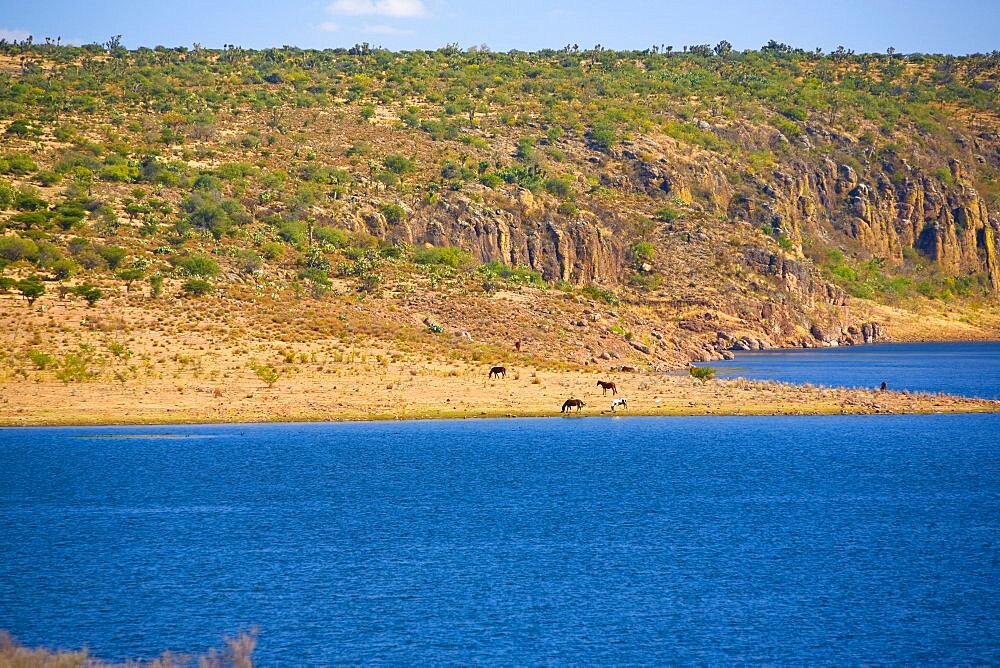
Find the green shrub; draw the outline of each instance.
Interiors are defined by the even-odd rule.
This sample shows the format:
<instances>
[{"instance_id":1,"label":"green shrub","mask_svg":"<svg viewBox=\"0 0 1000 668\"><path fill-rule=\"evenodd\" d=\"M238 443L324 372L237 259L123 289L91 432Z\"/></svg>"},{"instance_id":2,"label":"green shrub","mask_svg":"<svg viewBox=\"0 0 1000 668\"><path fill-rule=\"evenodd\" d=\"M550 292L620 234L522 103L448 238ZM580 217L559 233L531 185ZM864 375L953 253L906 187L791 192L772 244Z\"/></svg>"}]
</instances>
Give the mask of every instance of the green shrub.
<instances>
[{"instance_id":1,"label":"green shrub","mask_svg":"<svg viewBox=\"0 0 1000 668\"><path fill-rule=\"evenodd\" d=\"M381 213L389 224L396 225L400 223L405 219L406 213L404 208L395 204L384 204L380 206Z\"/></svg>"},{"instance_id":2,"label":"green shrub","mask_svg":"<svg viewBox=\"0 0 1000 668\"><path fill-rule=\"evenodd\" d=\"M10 208L16 200L17 195L17 191L15 187L7 181L0 179L0 210Z\"/></svg>"},{"instance_id":3,"label":"green shrub","mask_svg":"<svg viewBox=\"0 0 1000 668\"><path fill-rule=\"evenodd\" d=\"M591 129L588 134L588 138L595 147L605 151L618 142L618 135L614 126L608 123L596 123Z\"/></svg>"},{"instance_id":4,"label":"green shrub","mask_svg":"<svg viewBox=\"0 0 1000 668\"><path fill-rule=\"evenodd\" d=\"M671 223L678 219L680 215L680 212L670 207L664 207L657 210L654 214L654 218L660 222Z\"/></svg>"},{"instance_id":5,"label":"green shrub","mask_svg":"<svg viewBox=\"0 0 1000 668\"><path fill-rule=\"evenodd\" d=\"M251 275L259 273L263 269L264 261L262 257L252 250L241 250L236 253L236 257L239 265L239 269L242 273Z\"/></svg>"},{"instance_id":6,"label":"green shrub","mask_svg":"<svg viewBox=\"0 0 1000 668\"><path fill-rule=\"evenodd\" d=\"M689 372L691 376L703 382L705 382L714 378L716 373L716 369L712 367L694 367L689 367Z\"/></svg>"},{"instance_id":7,"label":"green shrub","mask_svg":"<svg viewBox=\"0 0 1000 668\"><path fill-rule=\"evenodd\" d=\"M0 159L0 172L22 176L38 170L37 164L27 155L15 153L6 155Z\"/></svg>"},{"instance_id":8,"label":"green shrub","mask_svg":"<svg viewBox=\"0 0 1000 668\"><path fill-rule=\"evenodd\" d=\"M50 268L55 279L60 281L68 279L75 273L77 266L75 262L68 258L63 258L53 262Z\"/></svg>"},{"instance_id":9,"label":"green shrub","mask_svg":"<svg viewBox=\"0 0 1000 668\"><path fill-rule=\"evenodd\" d=\"M481 175L479 180L482 185L492 188L498 188L505 180L498 174L494 172L489 172Z\"/></svg>"},{"instance_id":10,"label":"green shrub","mask_svg":"<svg viewBox=\"0 0 1000 668\"><path fill-rule=\"evenodd\" d=\"M216 192L205 192L199 191L194 193L182 202L181 207L187 214L186 222L197 228L209 231L217 241L232 228L234 221L233 214L239 215L242 207L234 201L224 199Z\"/></svg>"},{"instance_id":11,"label":"green shrub","mask_svg":"<svg viewBox=\"0 0 1000 668\"><path fill-rule=\"evenodd\" d=\"M518 159L526 162L530 160L534 157L534 152L535 140L532 138L527 136L518 138L515 155Z\"/></svg>"},{"instance_id":12,"label":"green shrub","mask_svg":"<svg viewBox=\"0 0 1000 668\"><path fill-rule=\"evenodd\" d=\"M297 245L301 244L305 241L308 230L304 224L298 221L285 221L281 223L278 233L278 237L291 244Z\"/></svg>"},{"instance_id":13,"label":"green shrub","mask_svg":"<svg viewBox=\"0 0 1000 668\"><path fill-rule=\"evenodd\" d=\"M632 285L648 292L657 290L661 287L663 280L662 274L655 272L650 273L640 272L635 272L630 275L629 280Z\"/></svg>"},{"instance_id":14,"label":"green shrub","mask_svg":"<svg viewBox=\"0 0 1000 668\"><path fill-rule=\"evenodd\" d=\"M181 289L184 296L193 297L201 297L213 291L213 285L206 280L198 278L193 278L188 280L182 285Z\"/></svg>"},{"instance_id":15,"label":"green shrub","mask_svg":"<svg viewBox=\"0 0 1000 668\"><path fill-rule=\"evenodd\" d=\"M633 244L630 249L631 255L635 264L639 266L643 264L650 263L654 260L655 254L655 245L651 242L645 241L641 241Z\"/></svg>"},{"instance_id":16,"label":"green shrub","mask_svg":"<svg viewBox=\"0 0 1000 668\"><path fill-rule=\"evenodd\" d=\"M73 288L71 292L76 295L81 297L87 301L89 307L93 307L97 301L104 297L104 292L97 287L89 283L83 283Z\"/></svg>"},{"instance_id":17,"label":"green shrub","mask_svg":"<svg viewBox=\"0 0 1000 668\"><path fill-rule=\"evenodd\" d=\"M40 184L40 185L48 187L58 183L62 179L61 175L56 172L46 170L36 172L34 180Z\"/></svg>"},{"instance_id":18,"label":"green shrub","mask_svg":"<svg viewBox=\"0 0 1000 668\"><path fill-rule=\"evenodd\" d=\"M414 260L417 264L428 265L442 265L454 268L458 268L468 264L471 260L471 254L459 247L447 246L440 247L420 248L415 251L414 256Z\"/></svg>"},{"instance_id":19,"label":"green shrub","mask_svg":"<svg viewBox=\"0 0 1000 668\"><path fill-rule=\"evenodd\" d=\"M614 293L609 290L601 288L593 284L589 284L580 290L583 294L596 301L602 301L607 304L612 306L621 304L621 299Z\"/></svg>"},{"instance_id":20,"label":"green shrub","mask_svg":"<svg viewBox=\"0 0 1000 668\"><path fill-rule=\"evenodd\" d=\"M950 187L955 184L955 179L950 169L946 167L942 167L936 169L932 172L944 185Z\"/></svg>"},{"instance_id":21,"label":"green shrub","mask_svg":"<svg viewBox=\"0 0 1000 668\"><path fill-rule=\"evenodd\" d=\"M571 216L575 216L579 214L579 208L574 202L570 201L561 202L557 208L557 212L564 215Z\"/></svg>"},{"instance_id":22,"label":"green shrub","mask_svg":"<svg viewBox=\"0 0 1000 668\"><path fill-rule=\"evenodd\" d=\"M703 130L693 123L669 121L663 124L663 129L664 133L680 141L702 147L703 148L716 151L724 147L718 136L709 130Z\"/></svg>"},{"instance_id":23,"label":"green shrub","mask_svg":"<svg viewBox=\"0 0 1000 668\"><path fill-rule=\"evenodd\" d=\"M34 263L38 260L39 252L38 246L33 240L23 238L16 236L0 236L0 259L10 262L15 262L21 260L27 260Z\"/></svg>"},{"instance_id":24,"label":"green shrub","mask_svg":"<svg viewBox=\"0 0 1000 668\"><path fill-rule=\"evenodd\" d=\"M213 259L207 256L201 255L188 255L179 257L171 258L170 262L178 269L190 276L199 277L213 277L218 275L221 271L217 262Z\"/></svg>"},{"instance_id":25,"label":"green shrub","mask_svg":"<svg viewBox=\"0 0 1000 668\"><path fill-rule=\"evenodd\" d=\"M259 379L265 383L266 383L269 388L273 386L280 377L280 373L274 366L267 364L256 364L251 367Z\"/></svg>"},{"instance_id":26,"label":"green shrub","mask_svg":"<svg viewBox=\"0 0 1000 668\"><path fill-rule=\"evenodd\" d=\"M790 139L803 134L803 132L800 126L794 122L782 116L778 116L772 119L772 123L777 130L782 133L785 137Z\"/></svg>"},{"instance_id":27,"label":"green shrub","mask_svg":"<svg viewBox=\"0 0 1000 668\"><path fill-rule=\"evenodd\" d=\"M100 246L97 251L102 258L112 270L117 269L126 256L126 251L124 248L115 246Z\"/></svg>"},{"instance_id":28,"label":"green shrub","mask_svg":"<svg viewBox=\"0 0 1000 668\"><path fill-rule=\"evenodd\" d=\"M149 277L150 291L150 296L155 299L161 295L164 280L163 275L155 274Z\"/></svg>"},{"instance_id":29,"label":"green shrub","mask_svg":"<svg viewBox=\"0 0 1000 668\"><path fill-rule=\"evenodd\" d=\"M90 380L96 377L96 372L90 371L89 366L93 360L93 348L88 345L81 345L78 352L69 354L64 357L59 368L55 371L56 378L66 383L73 382L81 382Z\"/></svg>"},{"instance_id":30,"label":"green shrub","mask_svg":"<svg viewBox=\"0 0 1000 668\"><path fill-rule=\"evenodd\" d=\"M351 234L346 230L329 226L316 226L313 231L314 239L322 243L338 248L345 248L351 244Z\"/></svg>"},{"instance_id":31,"label":"green shrub","mask_svg":"<svg viewBox=\"0 0 1000 668\"><path fill-rule=\"evenodd\" d=\"M542 186L545 175L545 171L539 166L535 164L529 165L512 165L501 170L496 174L504 181L521 186L526 189L533 191L539 190Z\"/></svg>"},{"instance_id":32,"label":"green shrub","mask_svg":"<svg viewBox=\"0 0 1000 668\"><path fill-rule=\"evenodd\" d=\"M277 242L266 242L261 248L261 253L266 260L277 260L282 258L285 252L285 246ZM317 228L321 230L325 228Z\"/></svg>"},{"instance_id":33,"label":"green shrub","mask_svg":"<svg viewBox=\"0 0 1000 668\"><path fill-rule=\"evenodd\" d=\"M5 131L5 134L19 137L36 136L40 134L40 131L33 127L26 121L22 119L17 119L10 123Z\"/></svg>"},{"instance_id":34,"label":"green shrub","mask_svg":"<svg viewBox=\"0 0 1000 668\"><path fill-rule=\"evenodd\" d=\"M386 169L395 174L400 176L416 171L416 165L414 161L397 154L389 154L383 160L383 165Z\"/></svg>"},{"instance_id":35,"label":"green shrub","mask_svg":"<svg viewBox=\"0 0 1000 668\"><path fill-rule=\"evenodd\" d=\"M48 203L36 193L34 188L19 191L14 202L16 208L20 211L45 211L48 207Z\"/></svg>"},{"instance_id":36,"label":"green shrub","mask_svg":"<svg viewBox=\"0 0 1000 668\"><path fill-rule=\"evenodd\" d=\"M544 184L545 189L552 194L562 198L571 197L573 194L572 184L568 176L562 176L560 177L552 177L546 180Z\"/></svg>"},{"instance_id":37,"label":"green shrub","mask_svg":"<svg viewBox=\"0 0 1000 668\"><path fill-rule=\"evenodd\" d=\"M83 206L79 203L66 201L60 204L55 207L52 212L52 220L64 231L68 231L80 225L87 213Z\"/></svg>"},{"instance_id":38,"label":"green shrub","mask_svg":"<svg viewBox=\"0 0 1000 668\"><path fill-rule=\"evenodd\" d=\"M107 165L100 170L99 176L102 180L112 182L131 182L139 179L140 171L138 167L124 162Z\"/></svg>"},{"instance_id":39,"label":"green shrub","mask_svg":"<svg viewBox=\"0 0 1000 668\"><path fill-rule=\"evenodd\" d=\"M33 349L28 351L28 357L37 370L44 370L55 365L57 362L56 358L49 354Z\"/></svg>"},{"instance_id":40,"label":"green shrub","mask_svg":"<svg viewBox=\"0 0 1000 668\"><path fill-rule=\"evenodd\" d=\"M513 267L499 261L492 261L480 266L477 271L492 287L488 291L496 288L496 280L503 280L513 283L534 285L538 287L545 287L546 285L541 273L528 267L517 266Z\"/></svg>"}]
</instances>

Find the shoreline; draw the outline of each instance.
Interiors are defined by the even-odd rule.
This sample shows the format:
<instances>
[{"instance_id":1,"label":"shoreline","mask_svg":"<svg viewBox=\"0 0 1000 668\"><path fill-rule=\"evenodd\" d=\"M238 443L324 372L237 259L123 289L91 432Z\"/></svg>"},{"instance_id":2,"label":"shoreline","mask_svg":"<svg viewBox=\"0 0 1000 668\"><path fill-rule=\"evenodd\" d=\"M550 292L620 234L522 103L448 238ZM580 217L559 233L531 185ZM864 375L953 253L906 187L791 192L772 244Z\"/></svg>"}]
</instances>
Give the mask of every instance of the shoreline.
<instances>
[{"instance_id":1,"label":"shoreline","mask_svg":"<svg viewBox=\"0 0 1000 668\"><path fill-rule=\"evenodd\" d=\"M542 414L522 414L432 415L413 417L378 416L317 419L306 418L251 421L213 421L174 419L167 421L152 420L141 422L83 422L33 423L27 424L0 422L0 433L6 430L25 429L74 428L114 428L174 426L182 427L195 426L236 426L352 424L398 422L423 422L473 420L570 419L624 418L719 418L818 417L845 417L943 415L970 415L1000 413L1000 406L995 408L946 410L937 409L917 410L902 412L792 412L758 413L740 412L668 413L639 412L599 413L578 415Z\"/></svg>"},{"instance_id":2,"label":"shoreline","mask_svg":"<svg viewBox=\"0 0 1000 668\"><path fill-rule=\"evenodd\" d=\"M369 374L341 377L323 386L314 378L294 378L269 388L250 380L220 385L192 379L185 382L158 380L125 385L97 382L67 384L55 382L0 383L0 427L64 427L368 422L516 418L803 416L974 413L1000 413L1000 400L904 391L835 388L741 379L721 379L703 383L686 376L662 374L613 374L622 396L628 396L629 408L610 411L612 395L602 396L599 389L590 390L599 374L586 372L533 372L529 380L485 381L477 374L456 375L442 374L393 382ZM559 411L562 401L572 394L586 401L583 411L564 414Z\"/></svg>"}]
</instances>

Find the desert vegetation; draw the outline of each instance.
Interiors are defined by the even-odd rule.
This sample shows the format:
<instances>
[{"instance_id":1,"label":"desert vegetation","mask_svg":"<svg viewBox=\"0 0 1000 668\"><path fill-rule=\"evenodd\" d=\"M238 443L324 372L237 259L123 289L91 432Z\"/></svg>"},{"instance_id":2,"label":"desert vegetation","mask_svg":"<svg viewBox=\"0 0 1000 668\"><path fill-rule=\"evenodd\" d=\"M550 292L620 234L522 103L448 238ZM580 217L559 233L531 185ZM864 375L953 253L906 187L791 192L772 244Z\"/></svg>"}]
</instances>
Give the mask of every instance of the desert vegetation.
<instances>
[{"instance_id":1,"label":"desert vegetation","mask_svg":"<svg viewBox=\"0 0 1000 668\"><path fill-rule=\"evenodd\" d=\"M119 40L76 46L32 39L0 43L0 324L4 328L0 376L7 383L111 383L128 388L165 380L180 385L244 381L279 390L312 373L323 380L363 358L373 371L455 362L483 364L517 359L525 368L665 370L695 359L713 359L742 336L774 346L860 342L861 324L877 320L893 338L995 338L999 314L996 209L1000 204L1000 145L996 125L1000 55L822 53L771 42L756 50L736 51L725 43L615 51L597 46L498 53L482 48L393 52L363 44L344 49L122 48Z\"/></svg>"}]
</instances>

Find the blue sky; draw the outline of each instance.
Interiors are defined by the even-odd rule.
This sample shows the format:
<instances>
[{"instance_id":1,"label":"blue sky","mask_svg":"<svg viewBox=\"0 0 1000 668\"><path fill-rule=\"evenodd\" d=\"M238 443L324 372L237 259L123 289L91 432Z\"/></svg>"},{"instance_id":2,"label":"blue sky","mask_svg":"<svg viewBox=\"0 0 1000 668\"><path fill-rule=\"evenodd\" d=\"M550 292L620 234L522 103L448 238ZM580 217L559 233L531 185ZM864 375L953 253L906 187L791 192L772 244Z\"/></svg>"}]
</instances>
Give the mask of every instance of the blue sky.
<instances>
[{"instance_id":1,"label":"blue sky","mask_svg":"<svg viewBox=\"0 0 1000 668\"><path fill-rule=\"evenodd\" d=\"M0 37L22 39L30 33L39 42L46 36L73 43L102 42L119 33L125 46L191 46L196 42L209 48L231 43L249 48L290 45L312 48L349 46L362 41L392 49L434 49L454 42L463 47L485 44L494 50L557 48L574 43L585 49L599 43L608 48L645 48L655 44L686 45L729 40L737 49L758 48L771 38L807 49L821 47L828 52L840 45L857 50L882 52L890 45L899 51L962 54L1000 49L1000 0L617 0L609 3L580 0L269 0L162 0L154 3L141 0L0 0Z\"/></svg>"}]
</instances>

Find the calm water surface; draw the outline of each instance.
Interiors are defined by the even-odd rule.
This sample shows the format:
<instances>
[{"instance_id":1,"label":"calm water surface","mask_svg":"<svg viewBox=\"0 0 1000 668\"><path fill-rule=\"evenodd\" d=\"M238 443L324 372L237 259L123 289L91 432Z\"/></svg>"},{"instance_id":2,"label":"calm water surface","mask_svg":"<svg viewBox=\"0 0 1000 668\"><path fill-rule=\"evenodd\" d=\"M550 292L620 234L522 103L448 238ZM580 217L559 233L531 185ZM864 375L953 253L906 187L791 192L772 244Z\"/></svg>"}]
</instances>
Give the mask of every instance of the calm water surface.
<instances>
[{"instance_id":1,"label":"calm water surface","mask_svg":"<svg viewBox=\"0 0 1000 668\"><path fill-rule=\"evenodd\" d=\"M1000 415L773 418L678 418L490 420L360 424L27 429L0 429L0 625L29 645L88 647L106 660L155 655L164 649L199 653L240 629L260 626L258 657L264 665L370 662L413 663L810 663L1000 663Z\"/></svg>"},{"instance_id":2,"label":"calm water surface","mask_svg":"<svg viewBox=\"0 0 1000 668\"><path fill-rule=\"evenodd\" d=\"M1000 400L1000 342L985 343L942 343L888 344L835 348L780 350L736 354L734 361L713 361L707 365L718 369L718 377L741 377L830 386L876 388L884 379L890 389L936 392Z\"/></svg>"}]
</instances>

